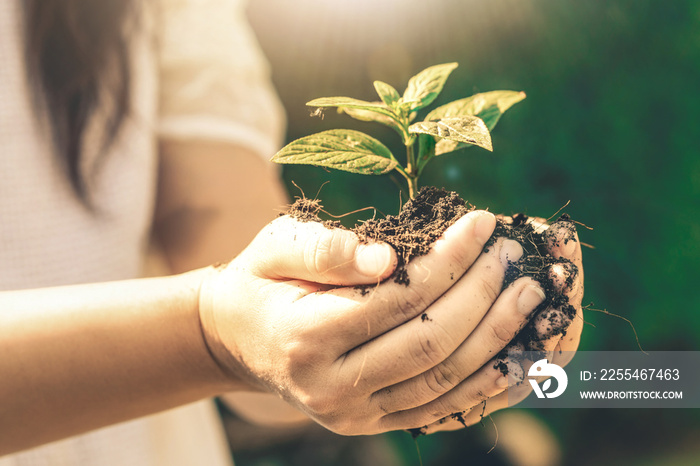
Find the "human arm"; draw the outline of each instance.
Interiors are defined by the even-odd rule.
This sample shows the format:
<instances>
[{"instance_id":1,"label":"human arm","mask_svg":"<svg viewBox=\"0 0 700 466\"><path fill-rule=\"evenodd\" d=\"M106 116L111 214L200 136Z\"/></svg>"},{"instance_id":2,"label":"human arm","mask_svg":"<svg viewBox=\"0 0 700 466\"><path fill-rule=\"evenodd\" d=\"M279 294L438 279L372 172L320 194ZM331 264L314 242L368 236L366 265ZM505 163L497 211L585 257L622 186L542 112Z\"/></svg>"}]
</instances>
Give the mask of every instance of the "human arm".
<instances>
[{"instance_id":1,"label":"human arm","mask_svg":"<svg viewBox=\"0 0 700 466\"><path fill-rule=\"evenodd\" d=\"M133 418L244 387L236 378L224 377L208 351L202 336L199 315L199 289L215 269L211 267L179 275L159 278L0 293L0 381L0 454L5 454L124 420ZM285 251L289 260L306 270L303 253L290 245ZM374 284L382 271L353 279ZM341 257L346 271L353 263L351 250ZM253 292L238 298L242 302L257 295Z\"/></svg>"},{"instance_id":2,"label":"human arm","mask_svg":"<svg viewBox=\"0 0 700 466\"><path fill-rule=\"evenodd\" d=\"M270 359L260 349L291 349L281 342L287 338L311 339L303 354L328 354L322 340L313 340L313 329L324 329L325 338L344 346L357 346L345 328L333 325L340 319L357 328L365 328L364 310L358 305L324 307L329 313L319 313L312 302L292 302L289 291L318 286L319 281L347 280L356 283L374 283L391 273L396 258L386 244L379 253L359 244L354 234L343 230L318 232L309 225L296 225L297 242L283 239L291 230L278 221L257 236L266 239L272 230L278 234L276 249L264 248L265 243L255 242L226 269L209 268L171 277L1 293L0 306L3 310L0 331L3 358L0 362L2 413L0 417L0 452L7 453L230 390L263 387L279 393L280 389L266 386L269 370L285 371L291 364L305 366L308 370L297 373L318 390L335 377L335 367L290 354L291 359ZM228 355L240 363L260 359L260 364L271 363L273 369L260 366L255 374L221 371L221 353L213 360L206 348L216 348L209 339L203 339L199 316L200 303L209 303L216 298L216 306L206 308L220 319L241 320L212 327L204 318L205 335L238 331L225 344L245 347L244 355L236 350ZM401 306L407 305L410 312L421 312L425 302L417 296L402 304L383 300L371 302L387 317L401 324ZM232 282L230 272L241 268L279 275L270 285L283 287L285 293L270 295L270 287L261 285L270 278L240 276ZM257 326L263 310L292 318L297 325L271 328ZM328 400L323 391L295 401L302 410ZM386 373L400 378L403 370L375 348L372 358L389 363ZM353 410L337 419L356 429L362 427ZM469 241L463 247L477 254L480 249L479 242ZM453 238L443 255L457 247L458 238ZM209 290L200 296L200 288L211 290L226 285L212 295ZM287 275L301 277L303 281L278 278ZM362 398L356 402L362 407L370 401ZM286 384L293 390L293 380L279 382ZM441 287L450 288L443 276ZM272 298L269 306L261 306L268 298ZM236 289L235 300L228 292ZM248 346L254 340L261 345Z\"/></svg>"},{"instance_id":3,"label":"human arm","mask_svg":"<svg viewBox=\"0 0 700 466\"><path fill-rule=\"evenodd\" d=\"M271 220L287 201L276 169L252 151L229 143L198 140L164 140L160 145L159 189L154 233L169 269L177 273L212 264L227 262L243 250L261 228ZM248 420L261 424L278 424L304 421L309 419L273 394L238 392L220 395L225 402Z\"/></svg>"},{"instance_id":4,"label":"human arm","mask_svg":"<svg viewBox=\"0 0 700 466\"><path fill-rule=\"evenodd\" d=\"M197 311L198 287L207 271L203 270L180 276L0 293L0 427L0 455L27 448L121 421L141 416L197 400L236 387L230 380L222 376L211 359L202 340Z\"/></svg>"}]
</instances>

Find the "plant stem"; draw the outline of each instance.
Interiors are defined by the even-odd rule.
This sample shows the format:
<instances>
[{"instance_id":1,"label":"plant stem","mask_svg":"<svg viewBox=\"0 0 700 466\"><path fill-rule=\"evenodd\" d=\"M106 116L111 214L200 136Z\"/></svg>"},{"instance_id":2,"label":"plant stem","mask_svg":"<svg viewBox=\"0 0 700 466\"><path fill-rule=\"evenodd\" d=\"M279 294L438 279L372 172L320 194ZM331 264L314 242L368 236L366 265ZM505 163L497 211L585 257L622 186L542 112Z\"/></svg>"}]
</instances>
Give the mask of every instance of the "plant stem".
<instances>
[{"instance_id":1,"label":"plant stem","mask_svg":"<svg viewBox=\"0 0 700 466\"><path fill-rule=\"evenodd\" d=\"M418 189L417 181L417 177L412 177L412 176L408 178L408 182L409 194L410 199L415 199Z\"/></svg>"},{"instance_id":2,"label":"plant stem","mask_svg":"<svg viewBox=\"0 0 700 466\"><path fill-rule=\"evenodd\" d=\"M418 187L417 183L418 179L418 168L416 165L413 143L412 140L410 143L406 145L407 151L407 155L406 178L408 182L409 194L410 199L414 199L417 193Z\"/></svg>"},{"instance_id":3,"label":"plant stem","mask_svg":"<svg viewBox=\"0 0 700 466\"><path fill-rule=\"evenodd\" d=\"M417 178L408 174L405 170L397 166L395 169L406 179L407 185L409 189L409 198L414 199L417 192Z\"/></svg>"}]
</instances>

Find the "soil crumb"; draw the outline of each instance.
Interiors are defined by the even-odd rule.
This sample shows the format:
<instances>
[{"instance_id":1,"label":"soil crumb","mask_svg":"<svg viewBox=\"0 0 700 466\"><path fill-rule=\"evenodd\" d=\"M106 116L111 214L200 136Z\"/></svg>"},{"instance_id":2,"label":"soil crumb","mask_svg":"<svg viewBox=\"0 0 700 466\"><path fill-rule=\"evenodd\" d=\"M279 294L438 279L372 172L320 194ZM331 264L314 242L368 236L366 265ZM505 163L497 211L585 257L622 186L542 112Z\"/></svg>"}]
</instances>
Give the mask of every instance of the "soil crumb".
<instances>
[{"instance_id":1,"label":"soil crumb","mask_svg":"<svg viewBox=\"0 0 700 466\"><path fill-rule=\"evenodd\" d=\"M280 213L280 216L289 215L303 222L318 222L329 228L344 228L341 222L332 220L322 220L318 215L319 211L323 211L323 207L319 200L315 199L310 199L303 197L297 197L296 201L289 207L287 211Z\"/></svg>"}]
</instances>

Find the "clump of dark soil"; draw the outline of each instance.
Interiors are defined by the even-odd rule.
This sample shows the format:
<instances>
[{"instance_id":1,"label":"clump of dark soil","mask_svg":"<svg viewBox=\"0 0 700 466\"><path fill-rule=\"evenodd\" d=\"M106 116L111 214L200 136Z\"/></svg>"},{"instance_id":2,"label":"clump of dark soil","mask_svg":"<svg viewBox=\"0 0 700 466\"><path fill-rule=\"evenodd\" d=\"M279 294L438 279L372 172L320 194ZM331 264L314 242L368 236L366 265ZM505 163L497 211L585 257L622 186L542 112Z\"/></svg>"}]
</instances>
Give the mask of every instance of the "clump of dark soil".
<instances>
[{"instance_id":1,"label":"clump of dark soil","mask_svg":"<svg viewBox=\"0 0 700 466\"><path fill-rule=\"evenodd\" d=\"M555 335L565 334L576 313L565 294L556 288L550 276L551 266L560 265L567 275L565 288L573 283L578 273L577 266L567 259L553 257L549 252L549 246L558 245L557 241L576 241L575 226L566 213L556 221L559 232L563 228L567 233L559 239L544 225L523 214L517 214L511 217L497 217L497 225L492 236L483 249L487 252L500 236L518 241L523 249L523 256L517 261L510 263L505 275L503 290L518 278L527 276L537 281L545 292L546 298L533 313L530 320L509 345L497 357L496 367L506 376L509 372L509 366L506 362L506 355L512 360L523 352L534 352L544 357L544 341ZM448 227L465 214L475 209L455 193L432 187L423 187L415 198L405 203L398 215L368 220L353 229L363 241L381 240L391 245L397 252L399 263L392 277L394 281L408 286L411 280L405 267L411 259L429 252L433 242L439 238ZM321 209L318 200L299 199L290 207L289 214L304 221L321 221L317 214ZM339 222L325 221L326 226L342 227ZM368 287L358 287L365 294ZM422 429L416 429L415 435L420 434ZM422 320L429 320L425 315Z\"/></svg>"},{"instance_id":2,"label":"clump of dark soil","mask_svg":"<svg viewBox=\"0 0 700 466\"><path fill-rule=\"evenodd\" d=\"M520 277L529 276L539 283L546 295L545 300L538 306L529 322L516 337L507 350L516 350L544 353L543 341L556 335L565 334L576 313L576 309L570 304L565 294L556 288L550 276L552 266L560 265L566 276L563 289L571 287L578 275L578 268L570 260L563 258L554 258L549 252L550 246L560 246L559 242L576 241L575 226L567 214L563 214L556 222L559 230L564 229L563 239L559 239L546 227L523 214L517 214L511 217L500 217L494 232L485 249L493 245L498 237L504 237L516 240L523 248L523 255L518 261L511 263L506 273L503 286L504 289ZM507 375L507 369L499 366L503 373Z\"/></svg>"},{"instance_id":3,"label":"clump of dark soil","mask_svg":"<svg viewBox=\"0 0 700 466\"><path fill-rule=\"evenodd\" d=\"M368 241L380 240L389 243L396 251L400 262L394 274L394 281L407 285L411 282L404 266L413 258L427 254L430 250L433 242L437 240L448 227L465 214L475 209L473 206L469 205L455 193L431 187L421 189L415 199L406 202L397 216L390 215L381 219L371 219L352 229L357 233L361 240Z\"/></svg>"}]
</instances>

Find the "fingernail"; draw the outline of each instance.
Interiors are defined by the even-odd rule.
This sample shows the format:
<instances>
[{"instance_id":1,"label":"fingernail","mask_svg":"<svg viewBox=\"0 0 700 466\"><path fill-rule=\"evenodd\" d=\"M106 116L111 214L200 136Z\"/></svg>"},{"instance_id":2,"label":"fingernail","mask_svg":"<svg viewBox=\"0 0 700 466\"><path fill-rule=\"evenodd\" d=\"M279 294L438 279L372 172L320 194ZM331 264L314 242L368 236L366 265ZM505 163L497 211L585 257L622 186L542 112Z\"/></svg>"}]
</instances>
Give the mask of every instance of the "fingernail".
<instances>
[{"instance_id":1,"label":"fingernail","mask_svg":"<svg viewBox=\"0 0 700 466\"><path fill-rule=\"evenodd\" d=\"M526 316L530 315L535 308L545 300L545 294L539 286L533 285L527 285L521 292L518 298L517 305L518 312Z\"/></svg>"},{"instance_id":2,"label":"fingernail","mask_svg":"<svg viewBox=\"0 0 700 466\"><path fill-rule=\"evenodd\" d=\"M502 359L497 360L495 365L493 367L499 370L501 374L496 378L495 383L498 387L505 388L511 386L516 385L523 380L523 369L521 363L516 360L507 357Z\"/></svg>"},{"instance_id":3,"label":"fingernail","mask_svg":"<svg viewBox=\"0 0 700 466\"><path fill-rule=\"evenodd\" d=\"M566 291L573 283L573 278L569 278L572 276L573 272L572 268L573 264L555 264L551 266L550 273L550 278L554 284L555 288L561 291Z\"/></svg>"},{"instance_id":4,"label":"fingernail","mask_svg":"<svg viewBox=\"0 0 700 466\"><path fill-rule=\"evenodd\" d=\"M500 260L504 268L508 268L511 264L517 261L522 257L523 251L522 247L518 242L514 240L507 239L503 241L500 252Z\"/></svg>"},{"instance_id":5,"label":"fingernail","mask_svg":"<svg viewBox=\"0 0 700 466\"><path fill-rule=\"evenodd\" d=\"M495 216L491 213L486 211L482 211L479 216L474 227L474 235L477 240L482 244L486 243L491 236L494 230L496 225L496 221Z\"/></svg>"},{"instance_id":6,"label":"fingernail","mask_svg":"<svg viewBox=\"0 0 700 466\"><path fill-rule=\"evenodd\" d=\"M378 277L382 275L391 264L392 254L391 246L385 243L371 243L373 244L359 245L355 260L355 265L356 269L360 274L371 277Z\"/></svg>"},{"instance_id":7,"label":"fingernail","mask_svg":"<svg viewBox=\"0 0 700 466\"><path fill-rule=\"evenodd\" d=\"M576 232L573 224L566 222L558 222L553 224L545 234L548 242L549 248L553 250L552 255L556 258L564 257L568 258L572 257L576 249Z\"/></svg>"},{"instance_id":8,"label":"fingernail","mask_svg":"<svg viewBox=\"0 0 700 466\"><path fill-rule=\"evenodd\" d=\"M561 247L561 256L568 258L572 256L576 248L576 242L569 232L564 229L562 229L558 235L559 239L559 243Z\"/></svg>"}]
</instances>

